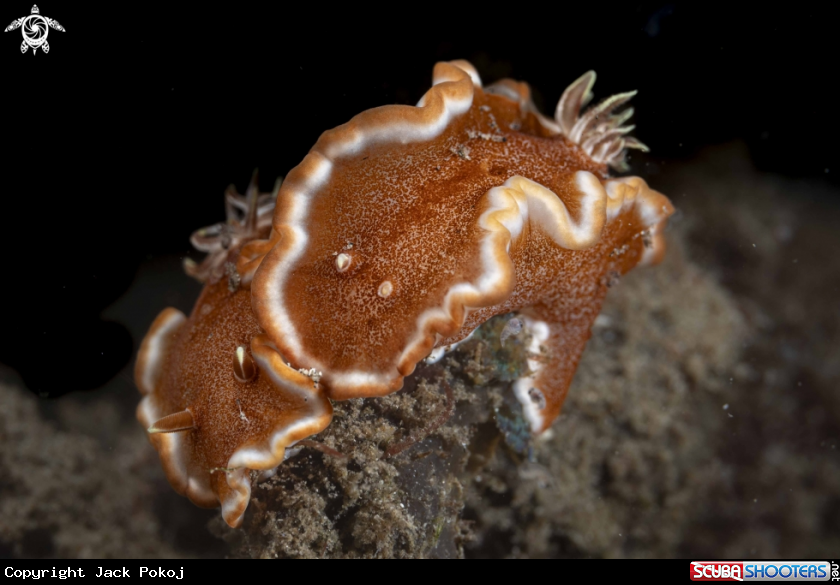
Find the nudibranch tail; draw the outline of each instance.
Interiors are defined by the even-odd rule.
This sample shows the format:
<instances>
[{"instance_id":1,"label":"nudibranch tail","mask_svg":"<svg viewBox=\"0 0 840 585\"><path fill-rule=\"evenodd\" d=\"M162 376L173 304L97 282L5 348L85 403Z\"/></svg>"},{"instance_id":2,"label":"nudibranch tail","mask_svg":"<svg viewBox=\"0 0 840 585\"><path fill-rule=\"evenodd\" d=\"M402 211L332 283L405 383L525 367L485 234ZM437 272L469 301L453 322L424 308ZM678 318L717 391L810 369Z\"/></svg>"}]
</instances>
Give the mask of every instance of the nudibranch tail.
<instances>
[{"instance_id":1,"label":"nudibranch tail","mask_svg":"<svg viewBox=\"0 0 840 585\"><path fill-rule=\"evenodd\" d=\"M518 236L519 226L528 223L531 230L538 229L556 244L567 250L587 250L581 261L589 265L570 280L568 273L545 274L548 279L557 278L552 297L524 306L525 322L532 335L528 361L530 372L515 383L514 390L534 433L540 433L548 428L559 413L581 355L590 336L590 329L607 290L616 283L619 277L635 265L657 263L665 250L662 230L665 221L674 211L667 198L650 188L641 178L633 177L607 180L603 185L589 173L577 172L574 183L582 194L589 190L589 204L580 210L581 221L575 225L561 209L547 210L546 202L556 205L558 197L541 186L518 176L490 192L505 193L518 201L520 219L508 211L505 226L514 238ZM493 308L476 311L470 318L478 322L504 311ZM591 238L575 240L575 236L589 233ZM531 201L519 194L525 191L532 193ZM484 212L504 214L503 206L499 205L499 211ZM464 329L469 330L473 325L469 322ZM616 227L617 219L624 225Z\"/></svg>"}]
</instances>

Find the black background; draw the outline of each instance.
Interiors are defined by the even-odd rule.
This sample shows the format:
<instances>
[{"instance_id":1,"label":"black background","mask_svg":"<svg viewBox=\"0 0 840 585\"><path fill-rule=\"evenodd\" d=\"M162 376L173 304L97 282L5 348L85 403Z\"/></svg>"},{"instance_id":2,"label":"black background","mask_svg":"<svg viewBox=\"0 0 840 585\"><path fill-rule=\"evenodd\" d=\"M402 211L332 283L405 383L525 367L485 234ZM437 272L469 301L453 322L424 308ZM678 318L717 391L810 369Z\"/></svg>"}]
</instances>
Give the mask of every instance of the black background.
<instances>
[{"instance_id":1,"label":"black background","mask_svg":"<svg viewBox=\"0 0 840 585\"><path fill-rule=\"evenodd\" d=\"M508 76L530 82L539 106L550 115L563 89L587 69L597 70L596 99L635 88L636 135L651 147L655 161L689 159L707 144L744 140L760 170L838 183L835 90L837 31L826 10L800 3L749 10L705 3L691 7L657 3L615 5L556 3L543 10L530 3L512 3L501 9L478 4L452 14L449 4L394 3L386 11L372 5L283 4L271 8L239 2L223 11L199 7L195 10L111 3L109 11L55 2L40 5L41 14L57 19L68 32L50 31L50 54L20 54L20 30L0 35L3 86L2 279L0 362L14 368L31 390L45 397L99 387L126 365L138 343L121 324L101 320L100 313L127 290L140 264L160 256L188 252L190 231L223 219L222 191L232 181L243 191L253 169L259 166L263 191L298 163L323 130L339 125L364 109L390 103L415 103L430 85L433 63L462 57L474 62L486 83ZM30 12L30 4L6 2L0 10L3 25Z\"/></svg>"}]
</instances>

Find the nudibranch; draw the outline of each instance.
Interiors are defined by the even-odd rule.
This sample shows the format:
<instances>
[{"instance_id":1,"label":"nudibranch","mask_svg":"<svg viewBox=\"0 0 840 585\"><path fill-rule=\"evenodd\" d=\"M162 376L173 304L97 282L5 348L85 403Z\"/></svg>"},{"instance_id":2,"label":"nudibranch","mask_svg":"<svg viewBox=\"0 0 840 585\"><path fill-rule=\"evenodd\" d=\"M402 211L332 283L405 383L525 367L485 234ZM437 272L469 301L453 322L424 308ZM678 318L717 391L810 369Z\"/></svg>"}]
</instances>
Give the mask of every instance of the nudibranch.
<instances>
[{"instance_id":1,"label":"nudibranch","mask_svg":"<svg viewBox=\"0 0 840 585\"><path fill-rule=\"evenodd\" d=\"M345 124L325 133L280 185L269 226L269 200L260 200L254 186L236 208L242 217L193 239L211 253L201 269L191 264L190 271L209 282L189 318L171 308L159 315L142 345L137 365L136 380L145 397L138 410L174 487L199 505L220 505L229 525L239 525L250 494L250 470L270 470L283 462L286 447L327 427L331 417L331 400L380 396L399 390L420 361L456 345L492 316L516 311L530 332L529 373L513 385L534 434L546 430L558 414L607 289L635 265L656 263L664 253L663 228L673 209L668 199L637 177L610 177L610 168L624 171L626 149L646 147L628 135L631 93L615 95L586 110L596 74L587 72L564 91L552 120L536 110L527 84L506 79L484 88L474 67L463 60L435 65L432 86L416 106L391 105L364 111ZM219 233L237 233L221 243Z\"/></svg>"}]
</instances>

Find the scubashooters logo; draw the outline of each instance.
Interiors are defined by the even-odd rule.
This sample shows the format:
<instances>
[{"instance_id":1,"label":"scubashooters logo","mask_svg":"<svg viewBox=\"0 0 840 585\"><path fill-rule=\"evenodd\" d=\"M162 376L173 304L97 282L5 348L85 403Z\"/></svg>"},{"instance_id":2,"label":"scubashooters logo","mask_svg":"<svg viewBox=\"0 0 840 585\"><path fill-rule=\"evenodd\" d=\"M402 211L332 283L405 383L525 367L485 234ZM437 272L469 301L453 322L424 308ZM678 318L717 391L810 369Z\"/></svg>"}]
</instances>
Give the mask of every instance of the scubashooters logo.
<instances>
[{"instance_id":1,"label":"scubashooters logo","mask_svg":"<svg viewBox=\"0 0 840 585\"><path fill-rule=\"evenodd\" d=\"M691 563L690 572L691 581L819 581L840 580L835 571L836 563L830 563L826 561L712 561L700 562L696 561Z\"/></svg>"},{"instance_id":2,"label":"scubashooters logo","mask_svg":"<svg viewBox=\"0 0 840 585\"><path fill-rule=\"evenodd\" d=\"M33 51L33 55L37 52L38 48L42 49L44 53L48 53L50 49L47 39L49 27L64 33L65 29L55 20L40 15L40 11L37 5L33 5L30 15L13 21L3 32L7 32L21 28L23 37L23 41L20 47L22 53L26 53L30 47Z\"/></svg>"}]
</instances>

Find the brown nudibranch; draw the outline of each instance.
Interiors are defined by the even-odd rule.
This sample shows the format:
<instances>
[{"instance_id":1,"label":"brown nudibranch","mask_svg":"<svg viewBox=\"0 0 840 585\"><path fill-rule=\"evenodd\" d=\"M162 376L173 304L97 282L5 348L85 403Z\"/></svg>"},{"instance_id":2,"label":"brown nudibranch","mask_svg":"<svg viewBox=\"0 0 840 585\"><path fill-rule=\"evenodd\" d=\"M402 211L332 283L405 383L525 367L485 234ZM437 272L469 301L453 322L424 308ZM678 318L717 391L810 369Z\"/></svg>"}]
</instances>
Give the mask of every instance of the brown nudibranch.
<instances>
[{"instance_id":1,"label":"brown nudibranch","mask_svg":"<svg viewBox=\"0 0 840 585\"><path fill-rule=\"evenodd\" d=\"M324 429L331 422L331 400L380 396L399 390L420 359L437 357L494 315L517 311L532 334L530 372L513 387L535 434L544 431L557 416L606 291L617 277L639 264L657 262L663 253L662 227L673 210L669 200L636 177L610 178L608 167L623 169L626 148L645 148L628 134L631 109L617 112L634 94L620 94L584 111L596 75L587 72L563 93L553 121L536 111L527 84L506 79L484 88L470 63L458 61L435 66L433 85L416 106L391 105L368 110L323 135L278 189L270 227L271 199L257 194L255 184L244 198L228 193L229 222L198 231L195 238L211 254L201 266L188 265L190 273L208 282L190 317L168 308L157 318L141 347L135 376L144 398L137 410L174 488L200 506L222 505L223 518L233 527L240 523L250 495L250 470L270 470L283 462L286 447Z\"/></svg>"}]
</instances>

